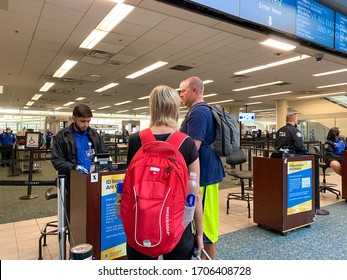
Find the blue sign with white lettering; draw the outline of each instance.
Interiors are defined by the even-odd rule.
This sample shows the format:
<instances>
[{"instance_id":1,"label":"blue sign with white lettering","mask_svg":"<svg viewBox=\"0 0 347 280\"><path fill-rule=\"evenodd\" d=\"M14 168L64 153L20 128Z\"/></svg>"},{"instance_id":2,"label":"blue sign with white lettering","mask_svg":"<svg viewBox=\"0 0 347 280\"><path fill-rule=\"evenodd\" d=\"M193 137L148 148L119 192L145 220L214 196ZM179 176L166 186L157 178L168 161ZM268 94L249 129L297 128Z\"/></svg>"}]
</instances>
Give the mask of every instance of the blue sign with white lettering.
<instances>
[{"instance_id":1,"label":"blue sign with white lettering","mask_svg":"<svg viewBox=\"0 0 347 280\"><path fill-rule=\"evenodd\" d=\"M335 30L335 48L339 51L346 52L347 54L347 16L341 14L337 12L336 11Z\"/></svg>"},{"instance_id":2,"label":"blue sign with white lettering","mask_svg":"<svg viewBox=\"0 0 347 280\"><path fill-rule=\"evenodd\" d=\"M225 13L237 16L239 16L239 0L195 0L191 2L195 2L217 10L222 12Z\"/></svg>"},{"instance_id":3,"label":"blue sign with white lettering","mask_svg":"<svg viewBox=\"0 0 347 280\"><path fill-rule=\"evenodd\" d=\"M295 26L296 0L240 0L240 17L263 25L272 28L287 32L295 35Z\"/></svg>"},{"instance_id":4,"label":"blue sign with white lettering","mask_svg":"<svg viewBox=\"0 0 347 280\"><path fill-rule=\"evenodd\" d=\"M313 0L297 0L296 32L296 35L305 39L321 45L326 46L332 48L334 47L334 11Z\"/></svg>"}]
</instances>

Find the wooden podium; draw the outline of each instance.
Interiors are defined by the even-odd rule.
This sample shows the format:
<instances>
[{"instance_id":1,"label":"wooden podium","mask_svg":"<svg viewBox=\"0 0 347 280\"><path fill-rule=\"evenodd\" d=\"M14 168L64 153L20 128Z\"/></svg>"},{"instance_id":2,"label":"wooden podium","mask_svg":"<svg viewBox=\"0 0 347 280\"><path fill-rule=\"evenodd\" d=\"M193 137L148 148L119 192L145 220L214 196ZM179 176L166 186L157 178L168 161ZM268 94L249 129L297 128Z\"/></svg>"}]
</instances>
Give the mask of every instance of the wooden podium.
<instances>
[{"instance_id":1,"label":"wooden podium","mask_svg":"<svg viewBox=\"0 0 347 280\"><path fill-rule=\"evenodd\" d=\"M278 159L274 158L254 157L253 162L254 197L253 201L254 215L254 222L260 226L269 228L282 233L285 233L294 229L306 226L314 223L313 219L315 215L315 189L316 181L315 158L312 156L297 156Z\"/></svg>"},{"instance_id":2,"label":"wooden podium","mask_svg":"<svg viewBox=\"0 0 347 280\"><path fill-rule=\"evenodd\" d=\"M342 151L341 156L342 157L341 159L342 177L342 199L346 199L347 201L347 150L343 150L345 151Z\"/></svg>"},{"instance_id":3,"label":"wooden podium","mask_svg":"<svg viewBox=\"0 0 347 280\"><path fill-rule=\"evenodd\" d=\"M124 180L125 171L118 171L94 173L86 175L71 171L70 198L70 243L74 242L76 245L86 243L93 246L93 259L100 260L109 260L119 258L125 258L126 254L126 239L122 224L120 219L116 218L115 213L116 185Z\"/></svg>"}]
</instances>

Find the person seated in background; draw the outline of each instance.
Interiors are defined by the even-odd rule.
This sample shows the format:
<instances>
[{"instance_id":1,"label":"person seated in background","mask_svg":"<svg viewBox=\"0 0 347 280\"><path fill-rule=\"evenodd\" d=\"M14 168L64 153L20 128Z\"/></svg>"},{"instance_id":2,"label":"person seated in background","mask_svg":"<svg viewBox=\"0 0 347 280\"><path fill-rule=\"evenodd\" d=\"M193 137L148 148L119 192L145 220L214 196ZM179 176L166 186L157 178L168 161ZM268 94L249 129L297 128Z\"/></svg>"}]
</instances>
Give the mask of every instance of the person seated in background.
<instances>
[{"instance_id":1,"label":"person seated in background","mask_svg":"<svg viewBox=\"0 0 347 280\"><path fill-rule=\"evenodd\" d=\"M327 140L324 144L325 155L326 155L325 163L334 170L334 172L341 176L342 169L341 168L341 152L346 149L346 142L345 142L343 137L341 137L341 132L339 128L337 127L332 127L329 131L327 136Z\"/></svg>"}]
</instances>

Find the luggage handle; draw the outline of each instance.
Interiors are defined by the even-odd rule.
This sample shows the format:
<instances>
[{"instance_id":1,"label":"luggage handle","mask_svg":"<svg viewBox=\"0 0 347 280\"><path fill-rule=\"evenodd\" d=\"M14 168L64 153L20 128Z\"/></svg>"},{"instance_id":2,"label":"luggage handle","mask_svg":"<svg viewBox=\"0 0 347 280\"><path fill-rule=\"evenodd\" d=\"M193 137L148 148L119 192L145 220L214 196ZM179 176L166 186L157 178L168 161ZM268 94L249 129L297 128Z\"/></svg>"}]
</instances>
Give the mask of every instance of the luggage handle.
<instances>
[{"instance_id":1,"label":"luggage handle","mask_svg":"<svg viewBox=\"0 0 347 280\"><path fill-rule=\"evenodd\" d=\"M200 253L199 255L198 248L195 246L194 245L193 252L193 257L198 259L201 260ZM208 260L212 260L210 256L208 254L205 249L202 249L202 253L205 255Z\"/></svg>"}]
</instances>

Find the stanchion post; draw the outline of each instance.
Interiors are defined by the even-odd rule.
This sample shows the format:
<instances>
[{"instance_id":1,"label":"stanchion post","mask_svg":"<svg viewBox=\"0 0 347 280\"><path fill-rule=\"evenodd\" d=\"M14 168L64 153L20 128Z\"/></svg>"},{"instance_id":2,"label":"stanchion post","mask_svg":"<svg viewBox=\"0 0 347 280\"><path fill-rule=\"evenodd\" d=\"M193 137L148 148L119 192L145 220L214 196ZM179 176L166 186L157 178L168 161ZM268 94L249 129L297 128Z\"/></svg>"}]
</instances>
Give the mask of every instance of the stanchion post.
<instances>
[{"instance_id":1,"label":"stanchion post","mask_svg":"<svg viewBox=\"0 0 347 280\"><path fill-rule=\"evenodd\" d=\"M36 195L32 194L32 186L30 182L32 182L33 175L34 159L34 150L32 147L30 150L30 156L29 169L28 180L29 182L27 190L27 195L21 196L20 199L25 200L34 199L38 197L38 195Z\"/></svg>"},{"instance_id":2,"label":"stanchion post","mask_svg":"<svg viewBox=\"0 0 347 280\"><path fill-rule=\"evenodd\" d=\"M315 175L316 182L315 187L315 201L316 215L329 215L329 211L320 208L320 186L319 167L319 156L316 154L314 154L315 163L314 165L316 177Z\"/></svg>"},{"instance_id":3,"label":"stanchion post","mask_svg":"<svg viewBox=\"0 0 347 280\"><path fill-rule=\"evenodd\" d=\"M58 244L59 260L65 260L66 258L66 236L65 215L65 182L66 178L65 175L59 175L58 178L57 182L58 194Z\"/></svg>"}]
</instances>

